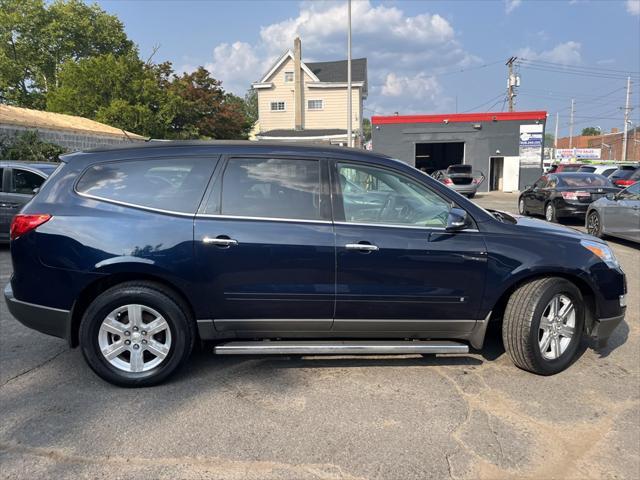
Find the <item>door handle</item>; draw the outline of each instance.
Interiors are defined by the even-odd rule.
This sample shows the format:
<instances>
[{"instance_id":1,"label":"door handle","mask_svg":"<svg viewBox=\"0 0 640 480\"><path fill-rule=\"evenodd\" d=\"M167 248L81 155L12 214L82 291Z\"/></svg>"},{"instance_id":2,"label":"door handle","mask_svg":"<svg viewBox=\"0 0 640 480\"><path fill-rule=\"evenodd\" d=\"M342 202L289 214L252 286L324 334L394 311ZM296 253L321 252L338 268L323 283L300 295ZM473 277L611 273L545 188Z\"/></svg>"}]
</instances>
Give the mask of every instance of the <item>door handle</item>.
<instances>
[{"instance_id":1,"label":"door handle","mask_svg":"<svg viewBox=\"0 0 640 480\"><path fill-rule=\"evenodd\" d=\"M234 246L238 245L238 241L230 238L222 235L215 238L213 238L206 236L201 240L205 244L209 244L223 247L227 247Z\"/></svg>"},{"instance_id":2,"label":"door handle","mask_svg":"<svg viewBox=\"0 0 640 480\"><path fill-rule=\"evenodd\" d=\"M355 244L346 244L345 247L348 250L357 250L363 252L367 252L378 251L379 247L378 246L367 243L357 243Z\"/></svg>"}]
</instances>

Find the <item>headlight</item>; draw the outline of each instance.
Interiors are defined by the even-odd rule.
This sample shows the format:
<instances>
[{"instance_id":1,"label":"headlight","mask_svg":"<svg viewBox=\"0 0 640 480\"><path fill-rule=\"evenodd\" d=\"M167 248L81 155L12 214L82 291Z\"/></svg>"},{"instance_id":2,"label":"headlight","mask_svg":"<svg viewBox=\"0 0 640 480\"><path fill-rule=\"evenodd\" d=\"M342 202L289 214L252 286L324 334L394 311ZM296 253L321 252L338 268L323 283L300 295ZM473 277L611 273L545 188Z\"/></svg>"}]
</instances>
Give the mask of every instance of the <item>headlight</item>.
<instances>
[{"instance_id":1,"label":"headlight","mask_svg":"<svg viewBox=\"0 0 640 480\"><path fill-rule=\"evenodd\" d=\"M613 268L619 267L619 264L613 252L606 244L598 242L583 239L580 242L583 247L590 251L604 262L609 266Z\"/></svg>"}]
</instances>

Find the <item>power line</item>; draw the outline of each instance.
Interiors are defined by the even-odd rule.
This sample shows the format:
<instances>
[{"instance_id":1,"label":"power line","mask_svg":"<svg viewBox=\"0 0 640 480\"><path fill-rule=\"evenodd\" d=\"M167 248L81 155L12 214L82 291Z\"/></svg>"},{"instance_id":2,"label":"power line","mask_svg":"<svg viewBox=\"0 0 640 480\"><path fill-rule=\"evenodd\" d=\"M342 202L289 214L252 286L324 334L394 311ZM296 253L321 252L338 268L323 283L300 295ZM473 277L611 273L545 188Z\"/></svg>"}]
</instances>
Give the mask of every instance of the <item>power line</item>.
<instances>
[{"instance_id":1,"label":"power line","mask_svg":"<svg viewBox=\"0 0 640 480\"><path fill-rule=\"evenodd\" d=\"M549 73L563 74L583 77L587 76L587 77L611 79L618 80L627 78L627 75L621 74L612 74L600 73L585 71L573 70L568 68L562 69L558 68L527 64L528 63L518 63L519 67L531 70ZM640 79L640 76L633 75L632 78L638 80Z\"/></svg>"},{"instance_id":2,"label":"power line","mask_svg":"<svg viewBox=\"0 0 640 480\"><path fill-rule=\"evenodd\" d=\"M606 67L602 67L573 65L569 65L560 63L534 59L527 59L521 57L520 60L531 64L542 64L556 67L571 68L585 70L589 70L599 72L607 72L620 73L626 75L635 74L640 75L640 71L621 70L611 69Z\"/></svg>"},{"instance_id":3,"label":"power line","mask_svg":"<svg viewBox=\"0 0 640 480\"><path fill-rule=\"evenodd\" d=\"M504 92L501 92L497 95L496 95L488 100L470 109L466 110L460 113L466 113L471 112L479 108L483 107L498 98L502 99Z\"/></svg>"}]
</instances>

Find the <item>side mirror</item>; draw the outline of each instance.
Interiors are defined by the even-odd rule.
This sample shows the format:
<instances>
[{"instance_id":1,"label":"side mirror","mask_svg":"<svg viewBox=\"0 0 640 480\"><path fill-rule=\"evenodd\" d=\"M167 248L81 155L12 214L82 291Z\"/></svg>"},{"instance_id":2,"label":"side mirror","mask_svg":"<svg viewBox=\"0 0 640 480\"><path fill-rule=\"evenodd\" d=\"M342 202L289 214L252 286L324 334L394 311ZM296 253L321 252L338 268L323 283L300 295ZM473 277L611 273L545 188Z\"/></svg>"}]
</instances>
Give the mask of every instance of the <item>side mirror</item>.
<instances>
[{"instance_id":1,"label":"side mirror","mask_svg":"<svg viewBox=\"0 0 640 480\"><path fill-rule=\"evenodd\" d=\"M32 192L34 195L38 193L40 191L40 187L37 187L33 189Z\"/></svg>"},{"instance_id":2,"label":"side mirror","mask_svg":"<svg viewBox=\"0 0 640 480\"><path fill-rule=\"evenodd\" d=\"M616 200L616 194L614 193L607 193L605 197L607 199L611 201L612 201Z\"/></svg>"},{"instance_id":3,"label":"side mirror","mask_svg":"<svg viewBox=\"0 0 640 480\"><path fill-rule=\"evenodd\" d=\"M462 209L454 207L450 209L448 216L447 221L446 231L452 232L461 230L465 228L468 224L468 216L466 211Z\"/></svg>"}]
</instances>

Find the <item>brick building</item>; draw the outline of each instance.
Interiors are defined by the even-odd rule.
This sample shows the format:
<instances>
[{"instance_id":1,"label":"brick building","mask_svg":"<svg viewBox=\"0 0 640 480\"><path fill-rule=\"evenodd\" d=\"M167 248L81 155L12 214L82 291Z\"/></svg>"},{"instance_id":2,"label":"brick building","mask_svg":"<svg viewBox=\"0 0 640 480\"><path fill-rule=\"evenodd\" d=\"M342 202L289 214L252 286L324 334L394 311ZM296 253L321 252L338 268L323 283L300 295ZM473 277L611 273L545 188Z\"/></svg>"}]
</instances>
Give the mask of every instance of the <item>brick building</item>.
<instances>
[{"instance_id":1,"label":"brick building","mask_svg":"<svg viewBox=\"0 0 640 480\"><path fill-rule=\"evenodd\" d=\"M606 133L602 135L588 136L574 136L572 142L572 148L601 148L601 159L606 160L622 160L623 140L623 133L614 127L610 133ZM627 161L636 161L640 160L640 127L636 127L628 131L627 152ZM557 144L557 148L562 149L569 149L569 137L558 138Z\"/></svg>"},{"instance_id":2,"label":"brick building","mask_svg":"<svg viewBox=\"0 0 640 480\"><path fill-rule=\"evenodd\" d=\"M146 141L145 137L82 117L22 108L6 105L0 105L0 137L12 136L27 131L37 131L39 137L44 141L56 144L61 146L69 151L83 150L98 147L133 142L139 142Z\"/></svg>"}]
</instances>

